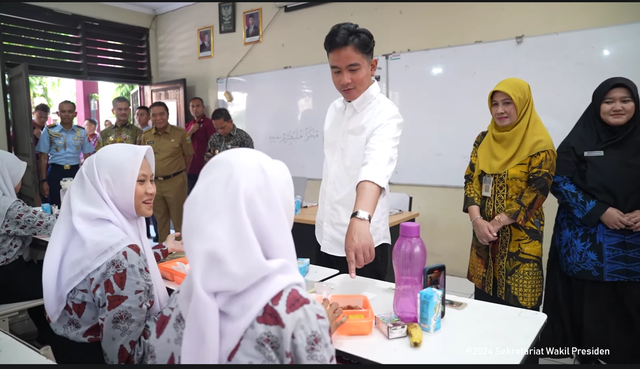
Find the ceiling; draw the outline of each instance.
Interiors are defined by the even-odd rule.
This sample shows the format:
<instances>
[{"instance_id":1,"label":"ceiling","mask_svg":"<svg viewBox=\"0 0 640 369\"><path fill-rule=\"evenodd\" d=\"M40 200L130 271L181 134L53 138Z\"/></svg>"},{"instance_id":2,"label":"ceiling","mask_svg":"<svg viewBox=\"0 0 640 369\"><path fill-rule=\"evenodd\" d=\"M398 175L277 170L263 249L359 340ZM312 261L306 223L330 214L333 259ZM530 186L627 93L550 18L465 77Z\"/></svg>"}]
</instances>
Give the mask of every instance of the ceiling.
<instances>
[{"instance_id":1,"label":"ceiling","mask_svg":"<svg viewBox=\"0 0 640 369\"><path fill-rule=\"evenodd\" d=\"M105 4L130 10L150 14L157 15L172 11L180 8L194 4L194 2L182 2L174 3L170 2L164 3L142 2L121 3L107 2L102 3Z\"/></svg>"}]
</instances>

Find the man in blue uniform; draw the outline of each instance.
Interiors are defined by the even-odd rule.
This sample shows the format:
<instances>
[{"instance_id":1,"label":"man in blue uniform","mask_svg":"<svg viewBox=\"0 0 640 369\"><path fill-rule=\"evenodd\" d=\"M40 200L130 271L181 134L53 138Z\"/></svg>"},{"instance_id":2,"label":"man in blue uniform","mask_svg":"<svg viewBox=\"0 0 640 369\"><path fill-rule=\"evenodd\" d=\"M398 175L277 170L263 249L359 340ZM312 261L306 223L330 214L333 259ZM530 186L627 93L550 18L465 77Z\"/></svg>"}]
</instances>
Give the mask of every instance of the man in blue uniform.
<instances>
[{"instance_id":1,"label":"man in blue uniform","mask_svg":"<svg viewBox=\"0 0 640 369\"><path fill-rule=\"evenodd\" d=\"M72 124L77 114L75 104L70 101L64 101L59 104L58 115L61 123L48 125L42 132L36 151L47 155L40 155L41 183L42 193L49 198L49 204L60 206L60 181L64 178L73 178L79 169L81 161L80 154L83 153L86 160L94 151L93 145L88 141L85 128Z\"/></svg>"}]
</instances>

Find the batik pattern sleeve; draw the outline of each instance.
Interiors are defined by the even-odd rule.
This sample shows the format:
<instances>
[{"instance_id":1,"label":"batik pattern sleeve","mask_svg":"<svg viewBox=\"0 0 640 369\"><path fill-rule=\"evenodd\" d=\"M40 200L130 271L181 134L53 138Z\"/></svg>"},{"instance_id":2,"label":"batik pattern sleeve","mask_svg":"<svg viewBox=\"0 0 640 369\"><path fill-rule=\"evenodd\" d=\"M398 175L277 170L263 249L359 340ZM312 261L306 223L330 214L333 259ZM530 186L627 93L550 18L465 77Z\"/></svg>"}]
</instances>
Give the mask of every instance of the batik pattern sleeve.
<instances>
[{"instance_id":1,"label":"batik pattern sleeve","mask_svg":"<svg viewBox=\"0 0 640 369\"><path fill-rule=\"evenodd\" d=\"M517 223L524 226L543 204L547 197L552 183L555 170L555 157L551 151L542 151L531 156L528 167L528 176L525 189L511 200L506 202L505 207L505 214Z\"/></svg>"},{"instance_id":2,"label":"batik pattern sleeve","mask_svg":"<svg viewBox=\"0 0 640 369\"><path fill-rule=\"evenodd\" d=\"M302 289L298 287L289 287L277 294L267 303L228 356L228 363L233 364L335 364L335 350L331 341L330 325L324 308Z\"/></svg>"},{"instance_id":3,"label":"batik pattern sleeve","mask_svg":"<svg viewBox=\"0 0 640 369\"><path fill-rule=\"evenodd\" d=\"M482 201L481 194L477 192L474 182L475 180L475 174L478 158L478 149L480 145L487 133L485 130L479 134L474 142L469 163L464 176L464 190L463 211L468 213L468 208L473 205L480 206Z\"/></svg>"},{"instance_id":4,"label":"batik pattern sleeve","mask_svg":"<svg viewBox=\"0 0 640 369\"><path fill-rule=\"evenodd\" d=\"M142 361L145 342L148 338L148 332L145 332L145 326L150 314L149 310L154 304L153 286L146 259L137 245L130 245L125 249L119 252L100 268L93 272L90 276L93 299L98 309L98 318L96 331L99 335L106 364L134 364Z\"/></svg>"}]
</instances>

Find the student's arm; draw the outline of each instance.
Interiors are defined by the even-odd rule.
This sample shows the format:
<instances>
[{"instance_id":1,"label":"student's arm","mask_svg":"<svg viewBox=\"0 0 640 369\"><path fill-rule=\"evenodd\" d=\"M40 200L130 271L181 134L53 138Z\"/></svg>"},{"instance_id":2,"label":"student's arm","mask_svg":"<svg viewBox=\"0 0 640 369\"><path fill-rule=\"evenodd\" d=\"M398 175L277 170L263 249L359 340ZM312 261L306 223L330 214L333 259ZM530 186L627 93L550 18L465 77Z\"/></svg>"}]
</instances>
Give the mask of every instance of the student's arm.
<instances>
[{"instance_id":1,"label":"student's arm","mask_svg":"<svg viewBox=\"0 0 640 369\"><path fill-rule=\"evenodd\" d=\"M149 271L145 256L137 245L130 245L116 254L108 261L89 275L91 282L91 294L99 309L98 317L99 335L106 364L139 364L143 359L145 346L150 333L145 329L147 320L151 318L149 310L154 303L152 286L149 282Z\"/></svg>"},{"instance_id":2,"label":"student's arm","mask_svg":"<svg viewBox=\"0 0 640 369\"><path fill-rule=\"evenodd\" d=\"M17 199L8 208L5 217L5 222L10 221L12 225L19 224L19 226L13 226L6 228L3 232L10 235L19 237L30 236L50 236L57 219L57 216L34 210L21 200Z\"/></svg>"}]
</instances>

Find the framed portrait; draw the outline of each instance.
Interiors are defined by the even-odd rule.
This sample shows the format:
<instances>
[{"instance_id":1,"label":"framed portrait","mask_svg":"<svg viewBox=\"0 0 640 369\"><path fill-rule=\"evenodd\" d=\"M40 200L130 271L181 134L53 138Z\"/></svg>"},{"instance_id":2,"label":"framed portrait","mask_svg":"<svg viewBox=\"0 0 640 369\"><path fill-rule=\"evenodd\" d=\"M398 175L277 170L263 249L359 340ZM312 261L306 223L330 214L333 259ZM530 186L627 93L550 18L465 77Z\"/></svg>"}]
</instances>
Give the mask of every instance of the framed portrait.
<instances>
[{"instance_id":1,"label":"framed portrait","mask_svg":"<svg viewBox=\"0 0 640 369\"><path fill-rule=\"evenodd\" d=\"M262 8L245 11L243 14L243 33L244 45L248 45L262 42L262 34L263 30L262 19Z\"/></svg>"},{"instance_id":2,"label":"framed portrait","mask_svg":"<svg viewBox=\"0 0 640 369\"><path fill-rule=\"evenodd\" d=\"M198 59L202 59L209 58L213 57L213 26L207 26L197 30L197 38L198 44L197 48L198 52Z\"/></svg>"},{"instance_id":3,"label":"framed portrait","mask_svg":"<svg viewBox=\"0 0 640 369\"><path fill-rule=\"evenodd\" d=\"M235 3L231 2L222 2L218 3L219 19L219 34L234 33L236 30L236 16Z\"/></svg>"}]
</instances>

